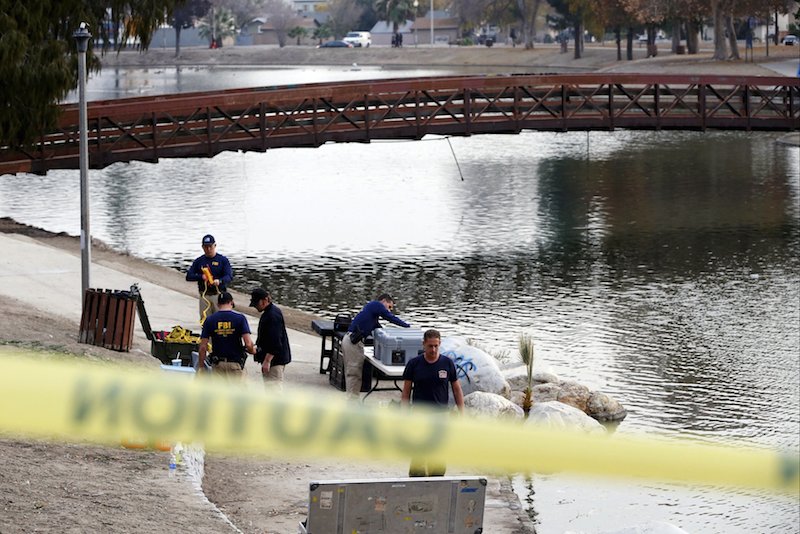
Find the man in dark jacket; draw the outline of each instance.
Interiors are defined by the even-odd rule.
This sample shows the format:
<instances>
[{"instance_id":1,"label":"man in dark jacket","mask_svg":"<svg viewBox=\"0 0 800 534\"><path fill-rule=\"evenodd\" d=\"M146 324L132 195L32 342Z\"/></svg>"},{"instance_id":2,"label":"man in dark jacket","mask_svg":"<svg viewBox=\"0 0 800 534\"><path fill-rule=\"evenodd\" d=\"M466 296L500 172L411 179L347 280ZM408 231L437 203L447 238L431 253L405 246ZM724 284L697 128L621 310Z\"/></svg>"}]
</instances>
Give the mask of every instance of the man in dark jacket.
<instances>
[{"instance_id":1,"label":"man in dark jacket","mask_svg":"<svg viewBox=\"0 0 800 534\"><path fill-rule=\"evenodd\" d=\"M283 315L280 309L272 302L270 293L262 288L257 288L251 292L251 299L250 306L255 308L262 313L258 327L256 346L256 351L254 357L255 361L262 364L262 376L266 382L275 382L281 388L283 383L285 366L291 362L291 352Z\"/></svg>"},{"instance_id":2,"label":"man in dark jacket","mask_svg":"<svg viewBox=\"0 0 800 534\"><path fill-rule=\"evenodd\" d=\"M378 319L382 318L400 327L408 328L410 325L392 313L394 306L394 299L389 293L383 293L374 300L367 303L355 317L352 322L347 333L342 340L341 346L345 373L345 386L350 398L357 399L362 388L362 379L364 360L364 339L372 334L373 330L381 327Z\"/></svg>"},{"instance_id":3,"label":"man in dark jacket","mask_svg":"<svg viewBox=\"0 0 800 534\"><path fill-rule=\"evenodd\" d=\"M203 255L194 260L186 275L186 280L196 282L198 286L199 298L199 310L202 323L206 317L218 311L215 303L217 294L227 291L227 285L231 283L233 274L229 260L224 256L216 252L216 242L214 237L209 234L202 238Z\"/></svg>"}]
</instances>

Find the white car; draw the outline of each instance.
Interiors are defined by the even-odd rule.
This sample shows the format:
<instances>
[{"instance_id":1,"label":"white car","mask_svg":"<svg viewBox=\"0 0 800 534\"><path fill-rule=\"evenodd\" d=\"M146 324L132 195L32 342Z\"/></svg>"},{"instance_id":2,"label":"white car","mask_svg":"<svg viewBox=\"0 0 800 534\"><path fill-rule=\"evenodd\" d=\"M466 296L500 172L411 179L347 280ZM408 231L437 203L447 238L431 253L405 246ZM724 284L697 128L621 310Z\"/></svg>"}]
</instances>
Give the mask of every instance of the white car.
<instances>
[{"instance_id":1,"label":"white car","mask_svg":"<svg viewBox=\"0 0 800 534\"><path fill-rule=\"evenodd\" d=\"M343 41L351 44L355 47L369 47L371 44L371 36L370 32L362 31L350 31L343 39Z\"/></svg>"},{"instance_id":2,"label":"white car","mask_svg":"<svg viewBox=\"0 0 800 534\"><path fill-rule=\"evenodd\" d=\"M784 45L792 46L798 43L798 37L794 35L790 34L784 37L782 41Z\"/></svg>"}]
</instances>

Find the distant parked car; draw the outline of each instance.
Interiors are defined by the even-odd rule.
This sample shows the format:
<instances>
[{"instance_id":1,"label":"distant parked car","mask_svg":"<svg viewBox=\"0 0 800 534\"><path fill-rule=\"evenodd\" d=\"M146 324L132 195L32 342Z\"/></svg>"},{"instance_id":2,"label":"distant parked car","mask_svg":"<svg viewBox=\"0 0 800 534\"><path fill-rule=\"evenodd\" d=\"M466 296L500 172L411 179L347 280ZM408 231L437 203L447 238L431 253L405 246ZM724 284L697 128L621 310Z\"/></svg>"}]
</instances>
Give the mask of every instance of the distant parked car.
<instances>
[{"instance_id":1,"label":"distant parked car","mask_svg":"<svg viewBox=\"0 0 800 534\"><path fill-rule=\"evenodd\" d=\"M328 41L321 44L316 48L351 48L354 46L348 42L337 40L331 40L333 41Z\"/></svg>"},{"instance_id":2,"label":"distant parked car","mask_svg":"<svg viewBox=\"0 0 800 534\"><path fill-rule=\"evenodd\" d=\"M343 41L349 43L355 47L367 47L371 46L371 36L370 32L362 31L351 31L344 37Z\"/></svg>"},{"instance_id":3,"label":"distant parked car","mask_svg":"<svg viewBox=\"0 0 800 534\"><path fill-rule=\"evenodd\" d=\"M798 43L798 37L794 35L790 34L784 37L782 41L784 45L792 46Z\"/></svg>"}]
</instances>

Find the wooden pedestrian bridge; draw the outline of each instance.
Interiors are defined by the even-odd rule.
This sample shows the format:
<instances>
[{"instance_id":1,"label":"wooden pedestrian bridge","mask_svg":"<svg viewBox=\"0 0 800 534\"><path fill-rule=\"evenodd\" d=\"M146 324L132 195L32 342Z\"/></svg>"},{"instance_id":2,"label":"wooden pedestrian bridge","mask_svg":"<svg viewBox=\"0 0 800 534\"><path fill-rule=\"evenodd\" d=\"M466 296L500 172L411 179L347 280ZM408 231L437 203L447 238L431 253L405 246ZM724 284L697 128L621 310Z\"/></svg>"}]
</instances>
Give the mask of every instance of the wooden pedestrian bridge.
<instances>
[{"instance_id":1,"label":"wooden pedestrian bridge","mask_svg":"<svg viewBox=\"0 0 800 534\"><path fill-rule=\"evenodd\" d=\"M561 74L557 75L526 75L435 77L295 85L180 94L93 102L88 105L88 137L89 167L102 168L116 162L143 161L154 162L162 158L211 157L223 151L263 151L283 147L316 147L329 142L367 142L383 139L419 139L430 134L463 136L540 130L551 131L641 129L800 131L800 82L799 78L621 74ZM43 134L32 147L0 147L0 174L26 172L45 174L50 169L79 168L79 113L77 104L64 105L57 128Z\"/></svg>"}]
</instances>

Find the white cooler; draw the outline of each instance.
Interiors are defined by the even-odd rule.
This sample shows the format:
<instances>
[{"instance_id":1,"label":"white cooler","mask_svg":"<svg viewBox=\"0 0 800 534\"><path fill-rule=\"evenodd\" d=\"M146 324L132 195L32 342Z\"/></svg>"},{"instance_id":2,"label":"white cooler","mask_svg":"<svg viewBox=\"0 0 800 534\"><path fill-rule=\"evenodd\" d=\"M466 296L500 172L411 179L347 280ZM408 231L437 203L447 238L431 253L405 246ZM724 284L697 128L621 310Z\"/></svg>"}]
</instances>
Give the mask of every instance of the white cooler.
<instances>
[{"instance_id":1,"label":"white cooler","mask_svg":"<svg viewBox=\"0 0 800 534\"><path fill-rule=\"evenodd\" d=\"M415 328L408 328L388 327L386 328L378 328L373 331L374 347L374 358L386 365L404 366L408 361L414 357L421 354L423 350L422 346L424 330Z\"/></svg>"}]
</instances>

